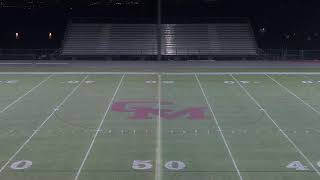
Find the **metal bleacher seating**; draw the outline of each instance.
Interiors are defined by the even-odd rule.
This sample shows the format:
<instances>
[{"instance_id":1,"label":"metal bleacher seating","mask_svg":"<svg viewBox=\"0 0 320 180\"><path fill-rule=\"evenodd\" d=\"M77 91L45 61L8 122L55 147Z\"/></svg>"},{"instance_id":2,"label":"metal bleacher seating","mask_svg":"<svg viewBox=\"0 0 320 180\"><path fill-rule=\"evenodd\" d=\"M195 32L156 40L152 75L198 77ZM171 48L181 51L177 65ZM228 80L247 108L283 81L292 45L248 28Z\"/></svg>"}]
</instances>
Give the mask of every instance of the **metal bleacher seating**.
<instances>
[{"instance_id":1,"label":"metal bleacher seating","mask_svg":"<svg viewBox=\"0 0 320 180\"><path fill-rule=\"evenodd\" d=\"M156 54L156 42L155 25L147 24L72 24L67 33L67 35L65 38L62 55L138 55L142 54L145 55L149 55Z\"/></svg>"},{"instance_id":2,"label":"metal bleacher seating","mask_svg":"<svg viewBox=\"0 0 320 180\"><path fill-rule=\"evenodd\" d=\"M251 30L250 24L246 23L218 23L214 24L162 24L161 29L162 55L172 56L173 55L227 55L238 55L245 56L256 55L257 46L255 40L253 32ZM62 55L69 56L79 56L83 55L92 56L135 55L157 55L157 37L156 30L157 26L154 24L91 24L75 23L70 25L67 31L62 51Z\"/></svg>"}]
</instances>

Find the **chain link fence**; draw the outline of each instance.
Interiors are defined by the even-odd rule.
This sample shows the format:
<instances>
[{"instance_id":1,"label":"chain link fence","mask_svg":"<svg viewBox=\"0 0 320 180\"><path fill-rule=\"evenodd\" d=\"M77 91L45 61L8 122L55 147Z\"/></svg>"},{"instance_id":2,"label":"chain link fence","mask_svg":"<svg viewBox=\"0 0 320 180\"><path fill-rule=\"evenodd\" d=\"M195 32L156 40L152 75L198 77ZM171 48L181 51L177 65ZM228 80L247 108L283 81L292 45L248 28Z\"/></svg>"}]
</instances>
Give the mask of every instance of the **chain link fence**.
<instances>
[{"instance_id":1,"label":"chain link fence","mask_svg":"<svg viewBox=\"0 0 320 180\"><path fill-rule=\"evenodd\" d=\"M320 60L320 50L298 50L276 49L258 49L256 54L249 54L243 53L242 54L240 50L236 50L227 54L222 54L215 52L204 51L191 49L170 49L170 52L163 52L165 59L176 60L202 60L238 60L273 60L277 61L288 60ZM0 49L0 59L11 60L23 60L25 59L36 60L47 59L45 60L56 59L63 59L60 55L60 49ZM126 59L130 59L130 56L134 56L135 58L140 56L145 58L146 52L149 52L150 55L155 54L156 50L154 49L147 50L148 49L138 50L131 55L127 54L116 53L117 55L112 56L126 56ZM108 60L108 55L98 55ZM87 56L89 58L94 56ZM83 57L86 57L84 54Z\"/></svg>"},{"instance_id":2,"label":"chain link fence","mask_svg":"<svg viewBox=\"0 0 320 180\"><path fill-rule=\"evenodd\" d=\"M59 55L60 51L59 49L0 49L0 60L33 60L50 59L54 59Z\"/></svg>"},{"instance_id":3,"label":"chain link fence","mask_svg":"<svg viewBox=\"0 0 320 180\"><path fill-rule=\"evenodd\" d=\"M259 59L268 60L320 60L320 50L296 50L278 49L269 49L261 50L262 49L258 50L258 55Z\"/></svg>"}]
</instances>

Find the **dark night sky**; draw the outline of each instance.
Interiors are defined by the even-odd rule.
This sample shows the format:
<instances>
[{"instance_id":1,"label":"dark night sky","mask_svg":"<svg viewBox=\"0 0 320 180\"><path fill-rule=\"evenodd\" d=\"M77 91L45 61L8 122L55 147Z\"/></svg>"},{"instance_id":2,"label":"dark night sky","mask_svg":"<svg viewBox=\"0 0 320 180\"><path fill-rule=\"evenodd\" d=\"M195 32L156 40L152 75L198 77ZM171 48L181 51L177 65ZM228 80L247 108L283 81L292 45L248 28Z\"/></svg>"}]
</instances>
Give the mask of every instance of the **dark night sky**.
<instances>
[{"instance_id":1,"label":"dark night sky","mask_svg":"<svg viewBox=\"0 0 320 180\"><path fill-rule=\"evenodd\" d=\"M192 19L202 19L205 23L207 18L226 17L245 17L249 18L256 29L265 27L272 38L281 39L284 34L289 33L296 33L300 38L304 38L310 34L315 33L320 33L320 0L216 0L163 0L163 22L166 23L192 22ZM48 31L54 32L58 37L63 37L64 29L70 17L90 17L121 18L131 19L133 23L138 20L145 22L155 22L157 13L157 0L151 0L75 0L0 0L0 4L18 5L18 8L0 8L0 16L9 18L2 18L2 27L0 30L0 36L6 38L14 32L23 31L27 34L33 34L32 36L43 33L44 38ZM46 3L40 3L28 4L27 1L38 1ZM139 3L132 5L132 1ZM22 8L27 5L30 8Z\"/></svg>"},{"instance_id":2,"label":"dark night sky","mask_svg":"<svg viewBox=\"0 0 320 180\"><path fill-rule=\"evenodd\" d=\"M278 19L281 21L285 19L289 21L291 18L300 19L319 19L320 1L318 0L255 0L257 1L249 0L163 0L163 16L168 18L175 17L237 17L241 16L248 17L258 17L265 21L271 20L274 21ZM0 8L0 13L6 15L8 12L12 17L17 16L21 17L21 14L28 16L32 15L36 16L41 15L45 18L46 11L48 15L53 14L58 17L62 16L79 16L92 17L96 16L103 17L136 17L155 18L157 0L0 0L0 1L7 5L16 5L20 8ZM40 6L47 7L39 9L37 8L27 10L23 9L24 6L35 7ZM38 1L43 3L30 3L22 3L29 1ZM127 2L135 2L138 3L133 5Z\"/></svg>"}]
</instances>

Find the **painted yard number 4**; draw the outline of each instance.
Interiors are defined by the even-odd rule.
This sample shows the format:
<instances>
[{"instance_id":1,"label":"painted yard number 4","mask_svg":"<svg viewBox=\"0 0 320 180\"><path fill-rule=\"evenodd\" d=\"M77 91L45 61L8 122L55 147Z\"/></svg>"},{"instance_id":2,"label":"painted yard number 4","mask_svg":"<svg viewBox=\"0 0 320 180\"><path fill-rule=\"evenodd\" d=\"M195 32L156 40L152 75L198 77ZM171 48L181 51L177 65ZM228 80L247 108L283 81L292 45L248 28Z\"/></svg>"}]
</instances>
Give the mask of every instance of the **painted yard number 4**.
<instances>
[{"instance_id":1,"label":"painted yard number 4","mask_svg":"<svg viewBox=\"0 0 320 180\"><path fill-rule=\"evenodd\" d=\"M302 171L309 170L308 167L304 166L300 161L294 161L290 163L285 167L292 169L299 170L297 171Z\"/></svg>"},{"instance_id":2,"label":"painted yard number 4","mask_svg":"<svg viewBox=\"0 0 320 180\"><path fill-rule=\"evenodd\" d=\"M134 160L132 164L132 168L135 170L147 170L152 169L153 166L151 160L144 160L146 161L140 160ZM169 161L164 164L164 167L169 170L176 171L183 170L186 166L184 162L178 161Z\"/></svg>"},{"instance_id":3,"label":"painted yard number 4","mask_svg":"<svg viewBox=\"0 0 320 180\"><path fill-rule=\"evenodd\" d=\"M298 171L305 171L310 169L308 167L303 165L300 161L294 161L290 163L285 167L292 169L294 169ZM317 166L320 167L320 160L318 163L317 161Z\"/></svg>"}]
</instances>

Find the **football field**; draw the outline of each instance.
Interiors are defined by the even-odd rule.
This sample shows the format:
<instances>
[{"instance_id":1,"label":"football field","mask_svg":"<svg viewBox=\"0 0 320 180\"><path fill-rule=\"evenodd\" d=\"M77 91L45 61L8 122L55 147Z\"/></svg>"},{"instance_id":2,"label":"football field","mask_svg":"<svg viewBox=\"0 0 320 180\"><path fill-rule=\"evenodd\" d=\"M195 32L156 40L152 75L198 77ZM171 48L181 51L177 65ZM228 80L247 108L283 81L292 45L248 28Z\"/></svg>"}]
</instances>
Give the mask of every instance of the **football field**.
<instances>
[{"instance_id":1,"label":"football field","mask_svg":"<svg viewBox=\"0 0 320 180\"><path fill-rule=\"evenodd\" d=\"M0 180L187 180L313 180L320 179L320 73L290 73L264 72L238 73L234 72L206 73L128 73L124 72L96 73L63 73L39 72L13 73L0 73Z\"/></svg>"}]
</instances>

